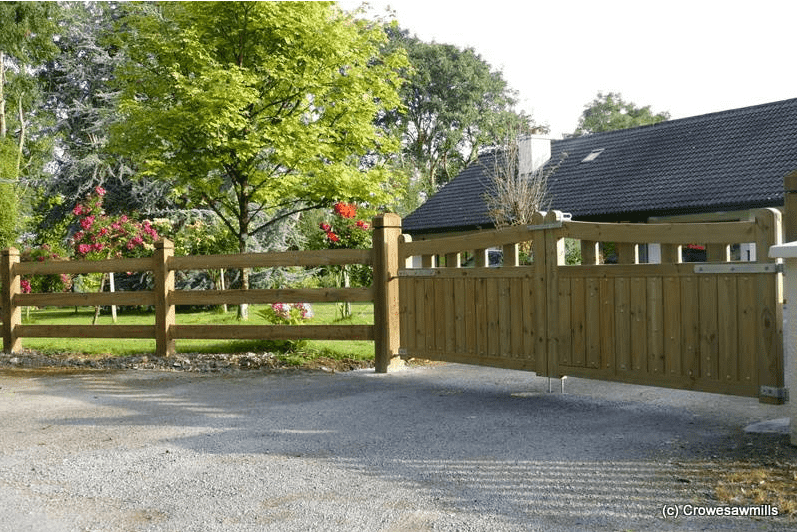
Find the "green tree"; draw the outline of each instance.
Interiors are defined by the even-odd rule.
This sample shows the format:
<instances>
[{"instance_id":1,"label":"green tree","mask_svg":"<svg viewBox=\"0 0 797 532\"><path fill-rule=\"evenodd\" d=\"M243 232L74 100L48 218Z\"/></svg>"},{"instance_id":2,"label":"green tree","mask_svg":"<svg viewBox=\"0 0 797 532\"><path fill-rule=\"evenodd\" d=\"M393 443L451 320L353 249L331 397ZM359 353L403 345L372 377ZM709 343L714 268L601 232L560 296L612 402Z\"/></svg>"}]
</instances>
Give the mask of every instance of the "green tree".
<instances>
[{"instance_id":1,"label":"green tree","mask_svg":"<svg viewBox=\"0 0 797 532\"><path fill-rule=\"evenodd\" d=\"M382 122L388 127L397 128L402 136L404 167L409 166L418 172L426 184L425 188L428 193L433 193L442 185L457 175L462 168L474 160L482 147L499 145L505 136L508 128L519 129L526 133L545 130L535 127L531 117L515 111L516 93L510 89L501 72L494 69L471 48L461 49L450 44L427 43L409 35L405 30L391 29L389 33L392 47L405 49L411 64L407 82L401 90L403 108L385 115Z\"/></svg>"},{"instance_id":2,"label":"green tree","mask_svg":"<svg viewBox=\"0 0 797 532\"><path fill-rule=\"evenodd\" d=\"M56 52L53 42L54 23L52 18L58 4L47 2L0 2L0 94L0 196L2 203L0 210L0 246L5 247L12 243L16 237L19 214L19 187L21 175L33 173L37 167L35 162L41 165L41 158L33 156L43 143L29 140L38 136L31 132L31 118L36 116L33 110L40 94L35 78L30 72Z\"/></svg>"},{"instance_id":3,"label":"green tree","mask_svg":"<svg viewBox=\"0 0 797 532\"><path fill-rule=\"evenodd\" d=\"M653 114L649 106L637 107L634 103L624 101L620 93L609 92L605 93L599 92L597 96L590 104L586 105L573 136L623 129L654 124L667 120L671 117L668 112Z\"/></svg>"},{"instance_id":4,"label":"green tree","mask_svg":"<svg viewBox=\"0 0 797 532\"><path fill-rule=\"evenodd\" d=\"M401 82L398 71L406 62L401 53L382 54L386 37L381 26L354 19L329 2L248 2L181 3L143 4L140 15L126 20L130 60L118 74L124 85L119 109L120 121L113 131L114 145L123 153L135 158L147 174L174 182L176 192L186 196L193 205L213 209L236 238L240 252L247 251L250 238L293 214L327 205L338 199L376 200L380 192L380 168L362 171L359 162L367 152L396 150L399 144L374 125L376 114L400 105L397 90ZM242 272L242 288L248 288L248 272ZM241 309L239 317L246 319L246 309Z\"/></svg>"},{"instance_id":5,"label":"green tree","mask_svg":"<svg viewBox=\"0 0 797 532\"><path fill-rule=\"evenodd\" d=\"M108 130L115 118L115 109L118 90L115 86L114 70L124 61L125 54L114 38L114 22L124 20L127 4L112 2L70 2L63 4L59 15L58 54L39 71L38 76L46 92L45 109L50 110L55 119L50 130L55 139L55 150L47 172L37 184L35 191L38 195L35 210L37 238L58 234L64 221L70 219L69 212L99 185L107 190L103 207L111 213L142 212L166 207L163 197L169 195L167 185L153 180L131 180L135 165L127 159L108 152Z\"/></svg>"}]
</instances>

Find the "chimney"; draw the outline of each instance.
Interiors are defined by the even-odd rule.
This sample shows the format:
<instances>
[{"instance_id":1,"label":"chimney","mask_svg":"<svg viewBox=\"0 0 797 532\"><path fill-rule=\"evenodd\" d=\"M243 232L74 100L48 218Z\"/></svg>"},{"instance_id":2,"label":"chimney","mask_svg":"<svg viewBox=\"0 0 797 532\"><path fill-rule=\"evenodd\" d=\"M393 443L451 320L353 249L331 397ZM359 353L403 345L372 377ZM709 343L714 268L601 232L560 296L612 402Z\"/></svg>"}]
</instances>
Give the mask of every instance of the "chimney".
<instances>
[{"instance_id":1,"label":"chimney","mask_svg":"<svg viewBox=\"0 0 797 532\"><path fill-rule=\"evenodd\" d=\"M542 135L529 135L518 138L518 156L519 172L520 176L529 175L541 168L551 158L551 139Z\"/></svg>"}]
</instances>

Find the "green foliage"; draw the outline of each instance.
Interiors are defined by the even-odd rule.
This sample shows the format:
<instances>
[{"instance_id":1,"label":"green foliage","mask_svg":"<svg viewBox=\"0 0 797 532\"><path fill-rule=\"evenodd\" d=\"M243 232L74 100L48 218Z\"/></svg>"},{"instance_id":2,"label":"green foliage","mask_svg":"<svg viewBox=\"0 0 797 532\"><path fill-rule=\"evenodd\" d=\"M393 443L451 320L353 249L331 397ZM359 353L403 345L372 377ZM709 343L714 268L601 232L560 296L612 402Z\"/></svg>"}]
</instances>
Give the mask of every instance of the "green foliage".
<instances>
[{"instance_id":1,"label":"green foliage","mask_svg":"<svg viewBox=\"0 0 797 532\"><path fill-rule=\"evenodd\" d=\"M578 265L582 264L582 257L580 240L566 238L564 239L565 245L565 264L570 265Z\"/></svg>"},{"instance_id":2,"label":"green foliage","mask_svg":"<svg viewBox=\"0 0 797 532\"><path fill-rule=\"evenodd\" d=\"M0 49L22 63L37 63L49 59L56 51L52 36L56 29L54 21L58 7L57 2L0 2L0 26L3 30L0 34Z\"/></svg>"},{"instance_id":3,"label":"green foliage","mask_svg":"<svg viewBox=\"0 0 797 532\"><path fill-rule=\"evenodd\" d=\"M381 202L380 169L364 173L358 166L361 157L373 150L395 151L397 142L372 124L375 116L385 109L399 107L397 70L405 64L401 53L383 54L384 31L379 27L353 19L328 2L189 2L141 5L138 14L126 19L130 61L118 71L123 91L119 108L120 122L113 130L114 147L139 162L147 175L177 182L175 192L186 196L192 205L208 207L219 215L244 252L248 238L285 216L340 199L359 199ZM256 214L266 215L260 226L253 224Z\"/></svg>"},{"instance_id":4,"label":"green foliage","mask_svg":"<svg viewBox=\"0 0 797 532\"><path fill-rule=\"evenodd\" d=\"M225 227L215 219L207 220L200 218L195 218L186 221L178 226L173 227L170 219L156 219L152 221L154 225L163 227L170 226L163 234L168 236L174 243L176 255L197 255L228 254L237 253L236 241L230 238Z\"/></svg>"},{"instance_id":5,"label":"green foliage","mask_svg":"<svg viewBox=\"0 0 797 532\"><path fill-rule=\"evenodd\" d=\"M600 91L591 104L586 105L573 136L630 128L658 123L667 120L671 117L667 111L653 115L650 106L638 107L633 103L624 101L619 93L610 92L605 94Z\"/></svg>"},{"instance_id":6,"label":"green foliage","mask_svg":"<svg viewBox=\"0 0 797 532\"><path fill-rule=\"evenodd\" d=\"M4 249L11 246L15 242L17 235L18 203L17 198L15 166L17 151L12 143L0 138L0 248Z\"/></svg>"}]
</instances>

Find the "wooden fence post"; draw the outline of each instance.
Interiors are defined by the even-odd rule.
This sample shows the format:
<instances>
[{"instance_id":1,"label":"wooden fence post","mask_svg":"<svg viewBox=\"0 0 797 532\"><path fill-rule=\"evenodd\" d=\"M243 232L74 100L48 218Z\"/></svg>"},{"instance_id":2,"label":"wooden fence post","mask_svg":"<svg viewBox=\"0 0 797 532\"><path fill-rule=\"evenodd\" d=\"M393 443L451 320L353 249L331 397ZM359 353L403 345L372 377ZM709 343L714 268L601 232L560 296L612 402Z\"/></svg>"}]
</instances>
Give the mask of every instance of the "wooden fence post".
<instances>
[{"instance_id":1,"label":"wooden fence post","mask_svg":"<svg viewBox=\"0 0 797 532\"><path fill-rule=\"evenodd\" d=\"M164 239L155 243L155 251L153 255L153 263L156 327L156 355L162 357L174 355L176 350L172 329L175 323L175 307L172 303L172 295L174 291L174 272L170 270L168 262L174 254L174 245L170 240Z\"/></svg>"},{"instance_id":2,"label":"wooden fence post","mask_svg":"<svg viewBox=\"0 0 797 532\"><path fill-rule=\"evenodd\" d=\"M21 324L21 308L14 305L14 297L21 292L20 276L14 274L14 266L20 262L19 251L15 248L9 248L2 251L2 262L0 276L0 283L2 287L2 321L3 349L6 354L20 351L22 347L20 338L16 336L15 327Z\"/></svg>"},{"instance_id":3,"label":"wooden fence post","mask_svg":"<svg viewBox=\"0 0 797 532\"><path fill-rule=\"evenodd\" d=\"M393 357L398 354L400 340L399 317L398 242L401 235L401 218L397 215L388 213L373 218L373 268L375 371L379 373L386 373Z\"/></svg>"}]
</instances>

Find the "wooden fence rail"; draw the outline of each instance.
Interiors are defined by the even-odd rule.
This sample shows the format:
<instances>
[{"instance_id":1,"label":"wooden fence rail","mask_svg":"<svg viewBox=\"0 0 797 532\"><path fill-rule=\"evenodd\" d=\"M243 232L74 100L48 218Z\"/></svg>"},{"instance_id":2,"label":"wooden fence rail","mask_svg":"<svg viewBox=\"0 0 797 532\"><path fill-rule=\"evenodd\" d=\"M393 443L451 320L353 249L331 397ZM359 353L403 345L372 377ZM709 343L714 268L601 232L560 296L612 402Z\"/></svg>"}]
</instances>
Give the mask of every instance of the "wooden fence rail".
<instances>
[{"instance_id":1,"label":"wooden fence rail","mask_svg":"<svg viewBox=\"0 0 797 532\"><path fill-rule=\"evenodd\" d=\"M93 261L62 261L50 263L20 262L18 249L3 250L0 272L3 344L5 353L22 350L22 339L28 337L67 338L155 338L157 355L167 356L175 353L175 339L296 339L373 340L375 344L375 361L377 372L386 371L391 358L398 353L397 245L401 221L398 216L387 214L373 219L373 249L349 250L296 251L275 253L174 257L173 244L167 240L158 242L152 257ZM264 290L211 290L205 291L175 290L174 271L232 268L348 265L360 264L373 266L374 281L371 287L358 288L280 289ZM253 304L312 302L374 302L374 325L180 325L176 323L175 310L176 305ZM108 305L151 306L155 308L155 325L134 325L22 325L21 308L27 306L103 306ZM49 293L24 294L21 290L21 277L32 275L109 273L108 272L153 272L154 288L149 291L103 293Z\"/></svg>"}]
</instances>

